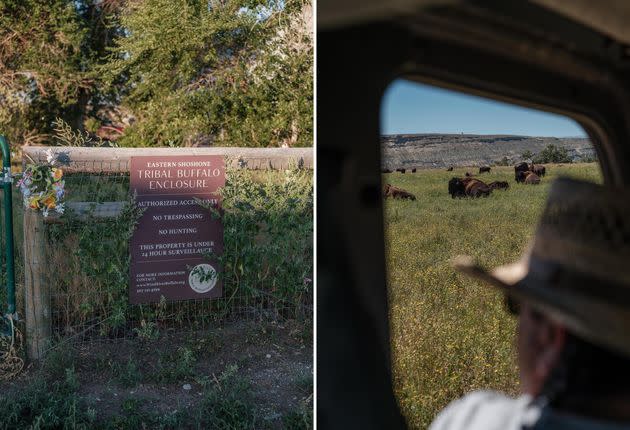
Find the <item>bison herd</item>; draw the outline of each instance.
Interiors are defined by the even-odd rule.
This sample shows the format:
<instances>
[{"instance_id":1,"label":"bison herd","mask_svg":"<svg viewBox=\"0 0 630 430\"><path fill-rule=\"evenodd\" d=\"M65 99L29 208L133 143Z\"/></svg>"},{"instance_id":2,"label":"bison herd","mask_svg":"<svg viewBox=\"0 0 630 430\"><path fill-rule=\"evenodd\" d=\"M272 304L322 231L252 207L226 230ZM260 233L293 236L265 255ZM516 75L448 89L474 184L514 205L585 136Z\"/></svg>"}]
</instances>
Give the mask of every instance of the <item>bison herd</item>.
<instances>
[{"instance_id":1,"label":"bison herd","mask_svg":"<svg viewBox=\"0 0 630 430\"><path fill-rule=\"evenodd\" d=\"M406 173L407 169L405 168L397 168L395 171L403 174ZM384 173L392 173L392 170L390 169L382 169L381 172ZM417 169L418 168L412 168L411 171L411 173L416 173Z\"/></svg>"},{"instance_id":2,"label":"bison herd","mask_svg":"<svg viewBox=\"0 0 630 430\"><path fill-rule=\"evenodd\" d=\"M545 176L546 172L545 166L525 163L523 162L518 164L514 167L515 171L515 180L517 183L534 184L539 184L541 177Z\"/></svg>"},{"instance_id":3,"label":"bison herd","mask_svg":"<svg viewBox=\"0 0 630 430\"><path fill-rule=\"evenodd\" d=\"M452 198L461 197L487 197L491 191L496 189L507 190L509 187L509 183L505 181L498 181L487 184L480 180L473 177L472 173L466 172L464 178L453 177L448 184L448 191ZM545 176L546 172L545 166L522 162L514 166L516 182L525 184L536 185L541 182L541 177ZM490 167L486 166L479 167L479 173L490 172Z\"/></svg>"},{"instance_id":4,"label":"bison herd","mask_svg":"<svg viewBox=\"0 0 630 430\"><path fill-rule=\"evenodd\" d=\"M448 191L452 198L460 197L488 197L493 190L507 190L510 186L507 181L496 181L487 184L479 179L475 178L472 173L466 172L463 178L454 177L449 180L448 185ZM539 184L546 173L546 168L542 165L530 164L523 162L514 166L515 176L515 182L520 183L534 185ZM417 200L412 193L387 183L383 189L383 196L399 199ZM479 167L479 174L484 173L490 173L491 169L488 165ZM395 170L401 173L405 173L407 169L399 168ZM391 173L391 170L385 168L384 173ZM454 171L451 165L446 171ZM416 168L412 168L412 173L416 172Z\"/></svg>"}]
</instances>

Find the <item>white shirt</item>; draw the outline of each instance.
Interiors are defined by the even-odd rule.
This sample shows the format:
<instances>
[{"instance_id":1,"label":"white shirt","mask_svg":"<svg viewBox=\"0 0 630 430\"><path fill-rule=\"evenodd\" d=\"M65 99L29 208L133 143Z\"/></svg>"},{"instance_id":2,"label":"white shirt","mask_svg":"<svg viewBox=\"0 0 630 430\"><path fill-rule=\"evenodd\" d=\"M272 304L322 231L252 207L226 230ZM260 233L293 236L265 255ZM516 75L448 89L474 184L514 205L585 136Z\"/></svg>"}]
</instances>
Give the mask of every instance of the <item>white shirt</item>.
<instances>
[{"instance_id":1,"label":"white shirt","mask_svg":"<svg viewBox=\"0 0 630 430\"><path fill-rule=\"evenodd\" d=\"M534 401L531 396L523 395L517 398L511 398L495 391L475 391L451 403L441 412L430 426L430 430L522 430L526 429L537 430L615 430L630 429L630 423L608 422L554 411L538 402Z\"/></svg>"}]
</instances>

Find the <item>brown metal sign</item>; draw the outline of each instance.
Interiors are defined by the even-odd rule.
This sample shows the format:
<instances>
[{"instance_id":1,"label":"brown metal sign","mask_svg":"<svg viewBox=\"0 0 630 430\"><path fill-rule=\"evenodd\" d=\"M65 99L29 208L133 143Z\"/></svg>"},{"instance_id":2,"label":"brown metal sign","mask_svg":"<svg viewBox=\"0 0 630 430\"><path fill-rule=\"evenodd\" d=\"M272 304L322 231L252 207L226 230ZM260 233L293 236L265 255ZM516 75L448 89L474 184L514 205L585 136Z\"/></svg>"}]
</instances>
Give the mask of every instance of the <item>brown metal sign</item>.
<instances>
[{"instance_id":1,"label":"brown metal sign","mask_svg":"<svg viewBox=\"0 0 630 430\"><path fill-rule=\"evenodd\" d=\"M130 169L130 191L135 194L137 205L144 209L130 243L131 262L129 299L132 304L159 302L162 296L169 301L220 297L222 293L221 280L215 275L221 271L216 260L209 260L208 255L221 255L223 250L223 228L220 220L212 217L209 210L200 205L198 199L220 208L221 200L216 190L225 185L225 164L223 156L140 156L131 158Z\"/></svg>"}]
</instances>

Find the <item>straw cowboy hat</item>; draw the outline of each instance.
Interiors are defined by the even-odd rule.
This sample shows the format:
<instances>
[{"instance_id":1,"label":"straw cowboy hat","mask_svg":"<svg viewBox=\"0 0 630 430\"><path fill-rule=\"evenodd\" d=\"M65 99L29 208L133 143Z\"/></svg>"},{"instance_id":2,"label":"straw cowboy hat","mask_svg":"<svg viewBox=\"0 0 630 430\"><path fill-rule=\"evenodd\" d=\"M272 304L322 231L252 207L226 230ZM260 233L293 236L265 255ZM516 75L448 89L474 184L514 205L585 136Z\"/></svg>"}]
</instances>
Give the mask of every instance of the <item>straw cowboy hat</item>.
<instances>
[{"instance_id":1,"label":"straw cowboy hat","mask_svg":"<svg viewBox=\"0 0 630 430\"><path fill-rule=\"evenodd\" d=\"M552 185L545 209L534 237L520 261L488 271L475 264L470 257L457 257L454 262L455 267L461 271L500 288L510 297L518 301L526 301L543 313L565 326L574 333L593 343L615 350L630 356L630 192L571 179L561 178Z\"/></svg>"}]
</instances>

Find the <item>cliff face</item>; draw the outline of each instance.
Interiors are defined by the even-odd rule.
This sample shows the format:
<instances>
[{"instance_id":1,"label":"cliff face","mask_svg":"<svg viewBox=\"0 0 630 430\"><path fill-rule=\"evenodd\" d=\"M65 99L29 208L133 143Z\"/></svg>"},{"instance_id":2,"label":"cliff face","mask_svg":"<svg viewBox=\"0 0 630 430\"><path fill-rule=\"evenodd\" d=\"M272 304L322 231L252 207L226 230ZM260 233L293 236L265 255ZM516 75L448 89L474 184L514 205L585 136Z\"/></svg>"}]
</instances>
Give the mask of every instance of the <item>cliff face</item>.
<instances>
[{"instance_id":1,"label":"cliff face","mask_svg":"<svg viewBox=\"0 0 630 430\"><path fill-rule=\"evenodd\" d=\"M570 157L576 161L584 157L595 157L595 152L593 146L587 138L569 138L539 137L504 135L468 135L446 134L402 134L381 136L381 146L383 153L382 164L384 168L392 169L401 168L444 168L450 166L468 166L491 165L498 163L506 157L510 165L522 161L522 153L528 150L535 155L551 144L567 149Z\"/></svg>"}]
</instances>

